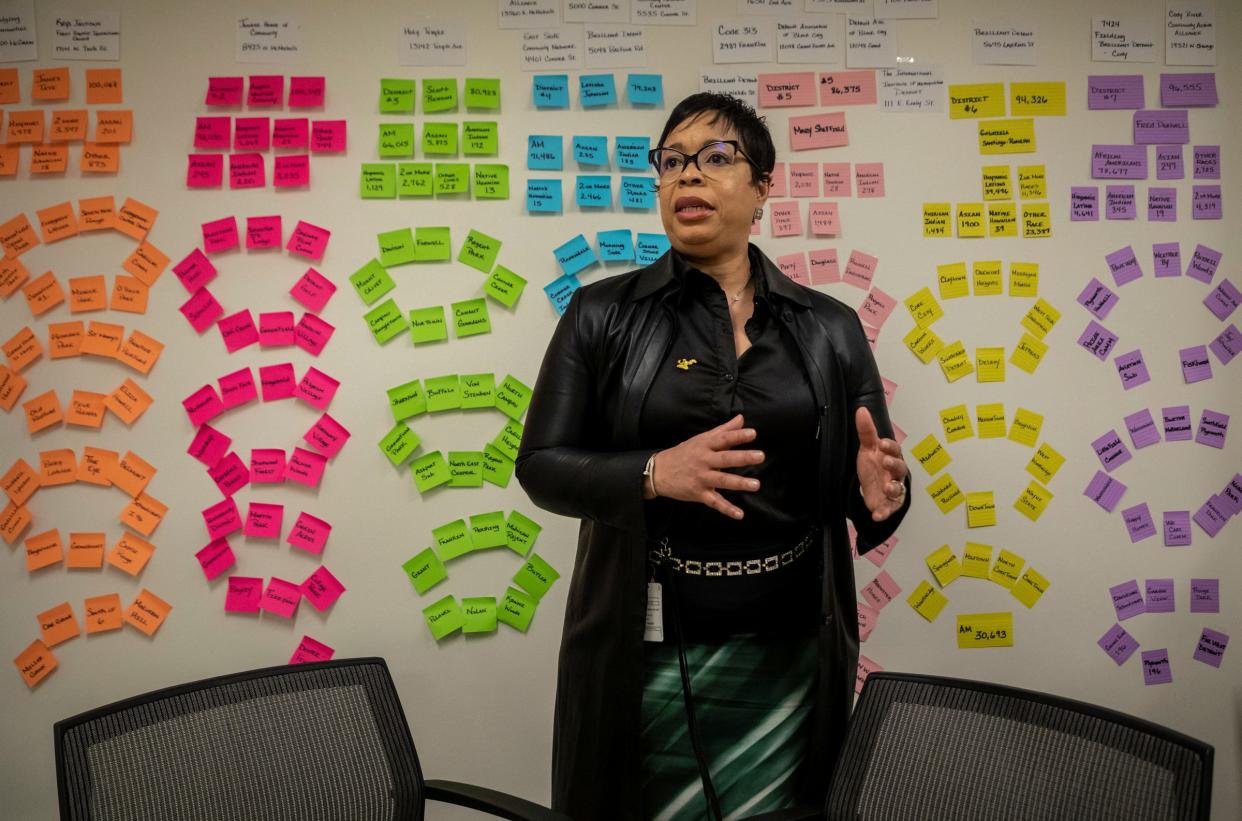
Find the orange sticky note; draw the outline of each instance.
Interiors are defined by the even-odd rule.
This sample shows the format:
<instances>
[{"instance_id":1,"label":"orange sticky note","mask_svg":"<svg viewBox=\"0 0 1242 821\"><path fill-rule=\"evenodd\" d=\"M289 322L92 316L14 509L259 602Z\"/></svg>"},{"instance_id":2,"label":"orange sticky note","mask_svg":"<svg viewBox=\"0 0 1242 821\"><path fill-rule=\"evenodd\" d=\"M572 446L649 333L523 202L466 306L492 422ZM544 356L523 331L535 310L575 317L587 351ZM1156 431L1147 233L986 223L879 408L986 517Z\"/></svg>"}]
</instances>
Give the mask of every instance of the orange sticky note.
<instances>
[{"instance_id":1,"label":"orange sticky note","mask_svg":"<svg viewBox=\"0 0 1242 821\"><path fill-rule=\"evenodd\" d=\"M149 288L153 286L169 264L170 258L149 242L145 241L136 247L127 259L123 262L122 267Z\"/></svg>"},{"instance_id":2,"label":"orange sticky note","mask_svg":"<svg viewBox=\"0 0 1242 821\"><path fill-rule=\"evenodd\" d=\"M35 640L13 660L28 688L32 689L58 668L58 663L54 655L42 640Z\"/></svg>"},{"instance_id":3,"label":"orange sticky note","mask_svg":"<svg viewBox=\"0 0 1242 821\"><path fill-rule=\"evenodd\" d=\"M83 451L78 468L78 480L105 487L111 487L110 475L113 469L113 464L120 458L116 451L86 446Z\"/></svg>"},{"instance_id":4,"label":"orange sticky note","mask_svg":"<svg viewBox=\"0 0 1242 821\"><path fill-rule=\"evenodd\" d=\"M49 647L53 647L67 640L78 637L81 633L81 629L70 604L67 601L37 615L39 625L44 643Z\"/></svg>"},{"instance_id":5,"label":"orange sticky note","mask_svg":"<svg viewBox=\"0 0 1242 821\"><path fill-rule=\"evenodd\" d=\"M20 374L4 365L0 365L0 409L6 412L10 412L26 388L27 382Z\"/></svg>"},{"instance_id":6,"label":"orange sticky note","mask_svg":"<svg viewBox=\"0 0 1242 821\"><path fill-rule=\"evenodd\" d=\"M17 505L10 501L0 513L0 535L6 544L13 545L33 519L27 507Z\"/></svg>"},{"instance_id":7,"label":"orange sticky note","mask_svg":"<svg viewBox=\"0 0 1242 821\"><path fill-rule=\"evenodd\" d=\"M81 232L114 228L115 218L114 198L110 196L81 199L79 203L79 225Z\"/></svg>"},{"instance_id":8,"label":"orange sticky note","mask_svg":"<svg viewBox=\"0 0 1242 821\"><path fill-rule=\"evenodd\" d=\"M29 280L29 271L19 259L1 258L0 263L0 298L6 299Z\"/></svg>"},{"instance_id":9,"label":"orange sticky note","mask_svg":"<svg viewBox=\"0 0 1242 821\"><path fill-rule=\"evenodd\" d=\"M113 174L119 172L120 158L119 145L87 142L83 144L79 167L81 172L91 174Z\"/></svg>"},{"instance_id":10,"label":"orange sticky note","mask_svg":"<svg viewBox=\"0 0 1242 821\"><path fill-rule=\"evenodd\" d=\"M52 529L42 533L30 536L25 540L26 558L26 570L31 572L59 564L63 561L64 552L60 534L58 530Z\"/></svg>"},{"instance_id":11,"label":"orange sticky note","mask_svg":"<svg viewBox=\"0 0 1242 821\"><path fill-rule=\"evenodd\" d=\"M94 142L101 144L111 144L128 143L132 140L133 122L132 110L97 110Z\"/></svg>"},{"instance_id":12,"label":"orange sticky note","mask_svg":"<svg viewBox=\"0 0 1242 821\"><path fill-rule=\"evenodd\" d=\"M30 166L30 174L53 174L66 172L68 165L68 147L64 144L37 144L32 147Z\"/></svg>"},{"instance_id":13,"label":"orange sticky note","mask_svg":"<svg viewBox=\"0 0 1242 821\"><path fill-rule=\"evenodd\" d=\"M0 247L3 247L4 255L9 258L15 258L31 248L39 245L40 241L28 219L24 213L20 213L0 226Z\"/></svg>"},{"instance_id":14,"label":"orange sticky note","mask_svg":"<svg viewBox=\"0 0 1242 821\"><path fill-rule=\"evenodd\" d=\"M133 529L145 537L150 537L162 521L168 510L168 506L148 494L142 493L129 504L122 512L120 516L121 523Z\"/></svg>"},{"instance_id":15,"label":"orange sticky note","mask_svg":"<svg viewBox=\"0 0 1242 821\"><path fill-rule=\"evenodd\" d=\"M54 101L63 101L69 99L70 93L70 85L69 70L66 66L52 68L35 68L32 73L32 100L45 102Z\"/></svg>"},{"instance_id":16,"label":"orange sticky note","mask_svg":"<svg viewBox=\"0 0 1242 821\"><path fill-rule=\"evenodd\" d=\"M48 323L48 351L51 359L61 359L79 356L85 331L84 323L80 320L61 323Z\"/></svg>"},{"instance_id":17,"label":"orange sticky note","mask_svg":"<svg viewBox=\"0 0 1242 821\"><path fill-rule=\"evenodd\" d=\"M132 497L137 497L143 493L147 485L156 473L157 469L130 450L118 461L109 478L115 486L124 491Z\"/></svg>"},{"instance_id":18,"label":"orange sticky note","mask_svg":"<svg viewBox=\"0 0 1242 821\"><path fill-rule=\"evenodd\" d=\"M23 506L41 486L41 481L38 473L24 459L18 458L0 480L0 484L9 500L18 506Z\"/></svg>"},{"instance_id":19,"label":"orange sticky note","mask_svg":"<svg viewBox=\"0 0 1242 821\"><path fill-rule=\"evenodd\" d=\"M103 394L75 389L65 410L65 422L71 425L96 429L100 428L103 422L106 396Z\"/></svg>"},{"instance_id":20,"label":"orange sticky note","mask_svg":"<svg viewBox=\"0 0 1242 821\"><path fill-rule=\"evenodd\" d=\"M23 293L27 300L29 308L34 316L39 316L64 302L64 292L58 280L52 272L48 271L26 284L23 288Z\"/></svg>"},{"instance_id":21,"label":"orange sticky note","mask_svg":"<svg viewBox=\"0 0 1242 821\"><path fill-rule=\"evenodd\" d=\"M60 403L55 390L50 390L24 403L23 404L29 433L34 433L60 424L63 420L63 416Z\"/></svg>"},{"instance_id":22,"label":"orange sticky note","mask_svg":"<svg viewBox=\"0 0 1242 821\"><path fill-rule=\"evenodd\" d=\"M149 636L153 636L164 622L172 609L171 605L148 590L143 588L125 614L125 622Z\"/></svg>"},{"instance_id":23,"label":"orange sticky note","mask_svg":"<svg viewBox=\"0 0 1242 821\"><path fill-rule=\"evenodd\" d=\"M6 142L11 145L30 143L35 144L43 142L45 121L45 112L42 110L10 111L6 135Z\"/></svg>"},{"instance_id":24,"label":"orange sticky note","mask_svg":"<svg viewBox=\"0 0 1242 821\"><path fill-rule=\"evenodd\" d=\"M149 408L153 401L152 397L148 394L131 379L128 378L110 394L105 397L104 402L105 407L127 425L131 425Z\"/></svg>"},{"instance_id":25,"label":"orange sticky note","mask_svg":"<svg viewBox=\"0 0 1242 821\"><path fill-rule=\"evenodd\" d=\"M143 241L158 216L158 211L133 198L127 198L117 213L115 228L122 233L136 240Z\"/></svg>"},{"instance_id":26,"label":"orange sticky note","mask_svg":"<svg viewBox=\"0 0 1242 821\"><path fill-rule=\"evenodd\" d=\"M88 326L82 347L82 353L104 357L115 358L121 346L125 331L124 326L110 323L91 321Z\"/></svg>"},{"instance_id":27,"label":"orange sticky note","mask_svg":"<svg viewBox=\"0 0 1242 821\"><path fill-rule=\"evenodd\" d=\"M75 211L71 202L66 202L43 209L36 212L42 234L42 241L47 244L69 237L76 236L79 232Z\"/></svg>"},{"instance_id":28,"label":"orange sticky note","mask_svg":"<svg viewBox=\"0 0 1242 821\"><path fill-rule=\"evenodd\" d=\"M144 375L148 374L161 355L164 345L157 340L135 329L116 355L116 359Z\"/></svg>"},{"instance_id":29,"label":"orange sticky note","mask_svg":"<svg viewBox=\"0 0 1242 821\"><path fill-rule=\"evenodd\" d=\"M18 172L20 161L20 149L18 145L14 144L0 145L0 177L16 176Z\"/></svg>"},{"instance_id":30,"label":"orange sticky note","mask_svg":"<svg viewBox=\"0 0 1242 821\"><path fill-rule=\"evenodd\" d=\"M95 569L102 568L105 548L105 534L101 532L70 532L66 562L66 568L85 569Z\"/></svg>"},{"instance_id":31,"label":"orange sticky note","mask_svg":"<svg viewBox=\"0 0 1242 821\"><path fill-rule=\"evenodd\" d=\"M152 556L156 546L132 533L127 532L122 535L108 555L108 563L135 577L141 572Z\"/></svg>"},{"instance_id":32,"label":"orange sticky note","mask_svg":"<svg viewBox=\"0 0 1242 821\"><path fill-rule=\"evenodd\" d=\"M20 89L18 68L0 68L0 105L20 104Z\"/></svg>"},{"instance_id":33,"label":"orange sticky note","mask_svg":"<svg viewBox=\"0 0 1242 821\"><path fill-rule=\"evenodd\" d=\"M52 119L49 129L48 142L53 143L80 142L86 140L88 123L88 112L84 110L57 110L52 112Z\"/></svg>"},{"instance_id":34,"label":"orange sticky note","mask_svg":"<svg viewBox=\"0 0 1242 821\"><path fill-rule=\"evenodd\" d=\"M9 367L16 371L21 371L40 358L43 353L43 348L31 328L26 325L2 345L2 349Z\"/></svg>"},{"instance_id":35,"label":"orange sticky note","mask_svg":"<svg viewBox=\"0 0 1242 821\"><path fill-rule=\"evenodd\" d=\"M114 281L110 302L110 309L115 310L141 314L146 312L148 300L149 289L136 277L117 275Z\"/></svg>"},{"instance_id":36,"label":"orange sticky note","mask_svg":"<svg viewBox=\"0 0 1242 821\"><path fill-rule=\"evenodd\" d=\"M75 452L71 449L57 449L40 452L40 487L45 487L76 483L77 479L77 462Z\"/></svg>"},{"instance_id":37,"label":"orange sticky note","mask_svg":"<svg viewBox=\"0 0 1242 821\"><path fill-rule=\"evenodd\" d=\"M105 276L101 275L86 276L68 279L70 313L78 313L103 310L107 307L107 284Z\"/></svg>"},{"instance_id":38,"label":"orange sticky note","mask_svg":"<svg viewBox=\"0 0 1242 821\"><path fill-rule=\"evenodd\" d=\"M90 634L114 630L122 628L122 607L119 594L115 593L86 598L84 602L84 615L85 633Z\"/></svg>"},{"instance_id":39,"label":"orange sticky note","mask_svg":"<svg viewBox=\"0 0 1242 821\"><path fill-rule=\"evenodd\" d=\"M118 68L97 68L85 70L86 94L86 101L88 105L96 105L119 104L123 102L122 78L122 71Z\"/></svg>"}]
</instances>

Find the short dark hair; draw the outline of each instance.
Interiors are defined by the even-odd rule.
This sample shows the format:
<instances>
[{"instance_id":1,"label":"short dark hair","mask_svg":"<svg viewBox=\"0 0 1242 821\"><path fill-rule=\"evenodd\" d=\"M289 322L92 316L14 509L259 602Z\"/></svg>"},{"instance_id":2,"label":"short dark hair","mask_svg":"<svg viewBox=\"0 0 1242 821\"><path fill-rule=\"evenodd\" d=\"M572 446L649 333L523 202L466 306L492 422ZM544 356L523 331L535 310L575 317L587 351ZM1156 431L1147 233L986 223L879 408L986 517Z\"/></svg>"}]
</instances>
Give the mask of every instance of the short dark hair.
<instances>
[{"instance_id":1,"label":"short dark hair","mask_svg":"<svg viewBox=\"0 0 1242 821\"><path fill-rule=\"evenodd\" d=\"M775 148L764 117L758 115L752 107L742 100L732 96L716 92L701 92L685 97L670 113L656 147L663 147L669 133L684 122L705 114L710 114L709 123L722 122L737 133L742 149L751 160L752 184L770 179L775 163Z\"/></svg>"}]
</instances>

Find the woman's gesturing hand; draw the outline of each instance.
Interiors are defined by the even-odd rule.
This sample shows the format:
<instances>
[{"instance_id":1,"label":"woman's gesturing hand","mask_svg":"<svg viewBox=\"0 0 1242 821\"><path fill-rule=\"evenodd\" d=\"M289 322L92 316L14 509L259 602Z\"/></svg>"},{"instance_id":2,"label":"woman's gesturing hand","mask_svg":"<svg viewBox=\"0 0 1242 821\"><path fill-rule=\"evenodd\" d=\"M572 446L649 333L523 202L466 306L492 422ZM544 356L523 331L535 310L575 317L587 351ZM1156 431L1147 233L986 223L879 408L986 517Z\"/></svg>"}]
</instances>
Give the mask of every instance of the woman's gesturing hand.
<instances>
[{"instance_id":1,"label":"woman's gesturing hand","mask_svg":"<svg viewBox=\"0 0 1242 821\"><path fill-rule=\"evenodd\" d=\"M699 502L731 518L742 519L743 511L726 500L717 490L757 491L760 481L726 472L722 469L761 463L765 459L762 451L733 449L756 439L756 430L744 427L744 419L740 414L721 425L655 454L652 485L656 495L686 501Z\"/></svg>"},{"instance_id":2,"label":"woman's gesturing hand","mask_svg":"<svg viewBox=\"0 0 1242 821\"><path fill-rule=\"evenodd\" d=\"M857 473L864 501L875 522L883 521L903 506L906 492L904 482L908 472L908 468L902 457L900 446L892 439L880 438L869 411L864 407L858 407L855 418L859 441L859 448L857 460Z\"/></svg>"}]
</instances>

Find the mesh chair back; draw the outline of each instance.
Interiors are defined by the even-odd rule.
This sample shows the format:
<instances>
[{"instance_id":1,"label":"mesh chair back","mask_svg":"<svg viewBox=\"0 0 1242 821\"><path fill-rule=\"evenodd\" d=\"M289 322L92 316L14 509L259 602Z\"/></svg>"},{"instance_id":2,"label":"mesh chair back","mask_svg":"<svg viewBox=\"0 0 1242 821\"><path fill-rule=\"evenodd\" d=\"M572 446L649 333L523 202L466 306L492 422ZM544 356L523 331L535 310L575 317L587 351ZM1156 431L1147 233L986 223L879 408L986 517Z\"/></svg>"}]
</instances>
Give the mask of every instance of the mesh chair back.
<instances>
[{"instance_id":1,"label":"mesh chair back","mask_svg":"<svg viewBox=\"0 0 1242 821\"><path fill-rule=\"evenodd\" d=\"M274 667L168 688L114 704L56 723L55 734L61 818L77 821L217 821L221 819L380 821L422 818L423 780L409 730L388 669L382 659L370 658Z\"/></svg>"},{"instance_id":2,"label":"mesh chair back","mask_svg":"<svg viewBox=\"0 0 1242 821\"><path fill-rule=\"evenodd\" d=\"M1065 821L1071 819L1134 821L1190 821L1209 818L1213 747L1158 725L1080 702L998 685L929 676L877 673L868 677L854 712L829 793L827 818L856 821L881 821L905 819L1028 821Z\"/></svg>"}]
</instances>

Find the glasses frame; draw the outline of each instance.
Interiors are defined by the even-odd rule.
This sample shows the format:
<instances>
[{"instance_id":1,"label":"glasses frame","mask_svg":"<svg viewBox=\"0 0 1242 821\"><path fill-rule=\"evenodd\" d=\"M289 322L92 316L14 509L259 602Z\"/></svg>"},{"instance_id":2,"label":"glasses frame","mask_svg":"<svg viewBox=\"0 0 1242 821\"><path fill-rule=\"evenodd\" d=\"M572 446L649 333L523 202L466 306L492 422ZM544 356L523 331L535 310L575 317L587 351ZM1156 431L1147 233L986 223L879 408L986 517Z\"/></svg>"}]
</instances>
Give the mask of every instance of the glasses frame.
<instances>
[{"instance_id":1,"label":"glasses frame","mask_svg":"<svg viewBox=\"0 0 1242 821\"><path fill-rule=\"evenodd\" d=\"M666 147L653 148L648 151L648 160L655 172L658 179L664 179L664 175L657 163L656 158L658 153L671 151L682 156L684 160L682 168L677 172L677 177L684 173L691 161L703 176L713 177L712 173L704 169L699 162L699 158L702 153L710 148L724 144L732 146L737 154L743 158L746 162L757 168L753 160L746 154L738 140L713 140L692 154L688 154L677 149Z\"/></svg>"}]
</instances>

